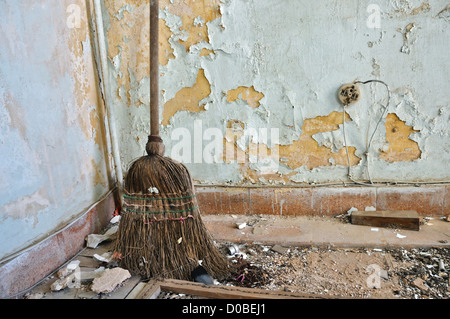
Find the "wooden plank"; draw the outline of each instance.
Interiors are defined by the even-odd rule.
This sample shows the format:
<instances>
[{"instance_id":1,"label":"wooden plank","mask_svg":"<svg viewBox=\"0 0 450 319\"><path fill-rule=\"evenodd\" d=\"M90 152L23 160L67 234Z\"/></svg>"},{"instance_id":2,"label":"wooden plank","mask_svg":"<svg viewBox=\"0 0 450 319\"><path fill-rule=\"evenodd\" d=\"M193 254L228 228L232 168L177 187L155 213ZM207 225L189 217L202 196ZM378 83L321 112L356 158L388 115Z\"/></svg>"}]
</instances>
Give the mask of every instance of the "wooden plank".
<instances>
[{"instance_id":1,"label":"wooden plank","mask_svg":"<svg viewBox=\"0 0 450 319\"><path fill-rule=\"evenodd\" d=\"M137 284L131 292L127 295L125 299L136 299L139 294L143 289L145 286L146 288L147 283L143 282L141 282Z\"/></svg>"},{"instance_id":2,"label":"wooden plank","mask_svg":"<svg viewBox=\"0 0 450 319\"><path fill-rule=\"evenodd\" d=\"M104 300L105 299L125 299L126 296L133 290L136 285L140 282L141 278L140 276L135 275L125 281L111 292L103 295Z\"/></svg>"},{"instance_id":3,"label":"wooden plank","mask_svg":"<svg viewBox=\"0 0 450 319\"><path fill-rule=\"evenodd\" d=\"M155 280L150 280L141 290L135 298L136 299L156 299L160 293L161 291L160 282Z\"/></svg>"},{"instance_id":4,"label":"wooden plank","mask_svg":"<svg viewBox=\"0 0 450 319\"><path fill-rule=\"evenodd\" d=\"M207 285L200 283L171 279L167 279L156 282L154 281L149 282L142 292L138 295L137 299L151 299L147 297L154 295L158 288L162 291L192 295L216 299L323 299L332 298L325 295L317 295L301 293L296 293L280 291L272 291L261 289L257 289L241 287L212 285Z\"/></svg>"},{"instance_id":5,"label":"wooden plank","mask_svg":"<svg viewBox=\"0 0 450 319\"><path fill-rule=\"evenodd\" d=\"M417 212L412 210L406 211L356 211L352 212L351 217L351 223L357 225L362 225L380 227L392 227L418 231L420 226L420 220L419 216Z\"/></svg>"}]
</instances>

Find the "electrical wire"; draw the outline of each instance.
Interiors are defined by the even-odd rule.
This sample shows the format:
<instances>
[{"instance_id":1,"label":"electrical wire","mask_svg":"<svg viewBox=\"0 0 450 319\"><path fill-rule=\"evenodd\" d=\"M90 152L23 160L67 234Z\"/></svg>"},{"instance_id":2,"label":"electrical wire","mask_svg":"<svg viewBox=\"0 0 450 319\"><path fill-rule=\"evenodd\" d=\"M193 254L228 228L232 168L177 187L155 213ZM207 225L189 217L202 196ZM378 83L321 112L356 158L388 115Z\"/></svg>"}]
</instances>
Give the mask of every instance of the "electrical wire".
<instances>
[{"instance_id":1,"label":"electrical wire","mask_svg":"<svg viewBox=\"0 0 450 319\"><path fill-rule=\"evenodd\" d=\"M354 82L356 83L367 84L365 83L377 82L382 84L386 87L387 91L388 98L387 99L386 105L383 112L381 116L377 122L376 126L369 140L365 154L366 156L366 164L368 177L371 184L373 184L372 180L370 176L369 167L368 155L369 155L368 151L369 151L372 141L380 123L385 118L389 105L391 97L391 94L389 86L384 82L383 81L374 79L375 80L369 80L364 82L358 81Z\"/></svg>"},{"instance_id":2,"label":"electrical wire","mask_svg":"<svg viewBox=\"0 0 450 319\"><path fill-rule=\"evenodd\" d=\"M365 81L355 81L354 84L365 84L375 82L383 84L386 87L388 96L387 101L382 114L377 122L374 130L367 144L366 150L364 154L366 158L366 169L369 183L354 180L351 175L351 166L346 138L345 127L345 115L346 113L344 109L343 113L343 130L344 142L346 151L348 167L348 178L354 183L366 186L375 186L370 176L369 163L369 150L375 134L378 129L378 127L381 122L385 117L388 110L389 105L391 97L390 87L383 81L375 79ZM344 108L349 105L345 103Z\"/></svg>"}]
</instances>

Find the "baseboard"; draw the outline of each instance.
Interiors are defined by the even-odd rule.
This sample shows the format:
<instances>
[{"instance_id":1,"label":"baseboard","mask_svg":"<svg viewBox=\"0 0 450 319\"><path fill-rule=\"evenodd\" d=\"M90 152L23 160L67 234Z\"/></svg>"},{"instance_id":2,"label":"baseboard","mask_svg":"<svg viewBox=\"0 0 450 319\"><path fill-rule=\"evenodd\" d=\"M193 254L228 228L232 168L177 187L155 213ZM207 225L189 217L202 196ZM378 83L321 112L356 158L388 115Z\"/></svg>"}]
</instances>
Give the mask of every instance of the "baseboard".
<instances>
[{"instance_id":1,"label":"baseboard","mask_svg":"<svg viewBox=\"0 0 450 319\"><path fill-rule=\"evenodd\" d=\"M196 186L196 191L201 214L263 214L289 216L333 216L345 213L352 207L363 210L367 207L373 207L377 210L416 210L420 216L447 216L450 211L450 186L443 185L431 186L427 185L418 187L410 186L372 187L343 186L339 187L234 187L208 186Z\"/></svg>"},{"instance_id":2,"label":"baseboard","mask_svg":"<svg viewBox=\"0 0 450 319\"><path fill-rule=\"evenodd\" d=\"M97 233L107 226L114 213L116 205L115 200L117 195L115 191L112 191L103 199L92 208L75 221L68 227L42 241L38 244L20 254L16 257L0 265L0 299L15 297L14 298L20 297L22 292L24 292L49 275L74 256L85 247L85 240L86 236L93 233Z\"/></svg>"}]
</instances>

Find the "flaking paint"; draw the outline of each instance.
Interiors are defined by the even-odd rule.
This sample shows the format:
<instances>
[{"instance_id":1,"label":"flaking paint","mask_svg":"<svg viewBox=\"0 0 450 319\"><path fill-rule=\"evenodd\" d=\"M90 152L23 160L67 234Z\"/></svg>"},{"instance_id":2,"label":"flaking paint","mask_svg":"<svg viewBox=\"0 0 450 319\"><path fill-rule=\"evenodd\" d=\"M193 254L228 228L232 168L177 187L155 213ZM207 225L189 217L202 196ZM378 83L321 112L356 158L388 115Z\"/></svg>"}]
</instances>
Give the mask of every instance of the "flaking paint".
<instances>
[{"instance_id":1,"label":"flaking paint","mask_svg":"<svg viewBox=\"0 0 450 319\"><path fill-rule=\"evenodd\" d=\"M374 84L361 86L362 100L347 109L346 134L353 177L366 178L366 165L370 165L371 175L377 180L428 181L448 179L430 167L448 167L449 154L443 147L448 141L448 91L443 84L449 81L448 63L445 54L449 48L449 26L445 17L447 5L444 1L383 1L378 4L382 11L381 28L368 28L367 4L354 0L317 3L289 0L247 1L243 0L201 1L168 1L161 1L160 18L160 73L162 133L166 146L166 155L171 155L171 149L178 141L171 141L171 134L179 127L192 133L194 120L201 120L205 128L218 128L226 138L229 121L238 121L248 128L277 128L280 132L279 148L280 160L278 171L264 176L254 164L229 162L213 164L186 162L197 182L206 184L229 183L239 185L243 183L264 184L269 180L289 184L347 181L347 157L345 152L342 119L343 107L336 98L337 90L342 84L355 80L380 79L389 84L392 95L387 117L381 120L366 158L368 140L386 104L386 92L382 86ZM122 9L129 25L137 23L148 9L148 0L138 4L126 0L113 4L105 3L110 21L108 36L109 46L115 48L110 56L115 76L115 86L121 93L116 100L116 108L125 116L118 120L123 132L121 139L122 154L125 163L142 154L148 131L148 105L146 99L138 99L147 91L143 84L136 91L124 84L129 77L142 84L148 68L138 69L123 52L125 47L136 59L143 58L148 46L142 42L134 49L121 41L137 35L117 17ZM248 158L254 146L252 141L240 145L223 138L224 155L233 150L238 156ZM272 148L263 141L256 141L261 147ZM148 32L143 24L140 33ZM398 132L392 132L393 126L397 126Z\"/></svg>"},{"instance_id":2,"label":"flaking paint","mask_svg":"<svg viewBox=\"0 0 450 319\"><path fill-rule=\"evenodd\" d=\"M0 36L2 48L0 52L0 168L0 260L48 236L74 219L108 191L112 179L104 120L104 109L99 89L98 71L94 55L89 13L92 9L91 1L66 0L57 2L39 1L24 1L4 2L0 3ZM67 24L69 4L79 6L81 15L79 27L71 28Z\"/></svg>"}]
</instances>

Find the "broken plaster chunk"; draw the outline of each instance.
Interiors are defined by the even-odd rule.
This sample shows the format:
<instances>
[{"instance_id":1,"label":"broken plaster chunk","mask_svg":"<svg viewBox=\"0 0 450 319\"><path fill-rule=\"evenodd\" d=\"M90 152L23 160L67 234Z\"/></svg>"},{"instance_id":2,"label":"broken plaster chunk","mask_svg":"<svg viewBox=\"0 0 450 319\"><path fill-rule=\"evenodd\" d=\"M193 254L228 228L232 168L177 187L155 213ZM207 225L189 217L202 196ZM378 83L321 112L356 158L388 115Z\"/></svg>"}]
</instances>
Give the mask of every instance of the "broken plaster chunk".
<instances>
[{"instance_id":1,"label":"broken plaster chunk","mask_svg":"<svg viewBox=\"0 0 450 319\"><path fill-rule=\"evenodd\" d=\"M56 273L57 277L60 278L60 279L65 277L72 273L75 269L79 267L80 263L80 261L78 260L72 260L68 265L61 269Z\"/></svg>"},{"instance_id":2,"label":"broken plaster chunk","mask_svg":"<svg viewBox=\"0 0 450 319\"><path fill-rule=\"evenodd\" d=\"M103 235L99 234L92 234L88 235L87 240L87 247L92 248L96 248L100 243L104 241L113 239L118 229L118 226L113 226L106 232Z\"/></svg>"},{"instance_id":3,"label":"broken plaster chunk","mask_svg":"<svg viewBox=\"0 0 450 319\"><path fill-rule=\"evenodd\" d=\"M95 254L93 256L94 260L95 259L102 262L106 262L107 263L111 261L112 259L113 254L111 252L107 252L101 255Z\"/></svg>"},{"instance_id":4,"label":"broken plaster chunk","mask_svg":"<svg viewBox=\"0 0 450 319\"><path fill-rule=\"evenodd\" d=\"M421 290L425 292L427 292L429 289L430 288L426 285L424 280L418 277L412 283L412 285Z\"/></svg>"},{"instance_id":5,"label":"broken plaster chunk","mask_svg":"<svg viewBox=\"0 0 450 319\"><path fill-rule=\"evenodd\" d=\"M389 280L389 276L387 271L383 269L381 269L379 273L379 275L382 279L387 280Z\"/></svg>"},{"instance_id":6,"label":"broken plaster chunk","mask_svg":"<svg viewBox=\"0 0 450 319\"><path fill-rule=\"evenodd\" d=\"M121 217L120 215L116 215L118 216L114 216L110 221L111 224L115 224L119 222Z\"/></svg>"},{"instance_id":7,"label":"broken plaster chunk","mask_svg":"<svg viewBox=\"0 0 450 319\"><path fill-rule=\"evenodd\" d=\"M52 284L50 288L53 291L59 291L67 287L71 288L76 286L79 278L76 277L78 277L76 273L73 273L61 279L57 280L53 283Z\"/></svg>"},{"instance_id":8,"label":"broken plaster chunk","mask_svg":"<svg viewBox=\"0 0 450 319\"><path fill-rule=\"evenodd\" d=\"M102 272L100 276L94 279L91 288L91 290L97 293L108 293L112 291L119 285L126 280L132 276L129 271L119 267L115 267L117 268L108 269Z\"/></svg>"}]
</instances>

